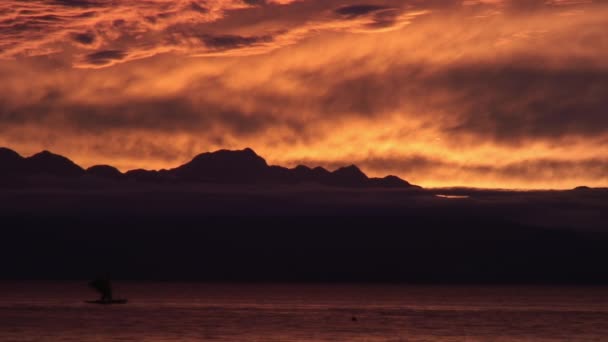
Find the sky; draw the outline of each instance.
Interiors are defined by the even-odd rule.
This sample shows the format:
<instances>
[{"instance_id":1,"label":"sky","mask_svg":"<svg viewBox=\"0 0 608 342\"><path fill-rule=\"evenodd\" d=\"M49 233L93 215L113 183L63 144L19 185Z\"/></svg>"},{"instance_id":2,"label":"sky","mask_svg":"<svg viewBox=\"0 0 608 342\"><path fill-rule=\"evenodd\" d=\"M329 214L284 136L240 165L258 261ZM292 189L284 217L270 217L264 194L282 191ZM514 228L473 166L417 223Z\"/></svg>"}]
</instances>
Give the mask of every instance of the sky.
<instances>
[{"instance_id":1,"label":"sky","mask_svg":"<svg viewBox=\"0 0 608 342\"><path fill-rule=\"evenodd\" d=\"M179 166L200 152L251 147L271 164L322 166L332 169L354 163L370 176L396 175L426 187L459 186L502 188L569 188L581 185L608 187L608 0L572 0L206 0L2 0L0 6L0 144L27 156L45 149L66 155L81 165L111 164L124 171L136 168L158 169Z\"/></svg>"}]
</instances>

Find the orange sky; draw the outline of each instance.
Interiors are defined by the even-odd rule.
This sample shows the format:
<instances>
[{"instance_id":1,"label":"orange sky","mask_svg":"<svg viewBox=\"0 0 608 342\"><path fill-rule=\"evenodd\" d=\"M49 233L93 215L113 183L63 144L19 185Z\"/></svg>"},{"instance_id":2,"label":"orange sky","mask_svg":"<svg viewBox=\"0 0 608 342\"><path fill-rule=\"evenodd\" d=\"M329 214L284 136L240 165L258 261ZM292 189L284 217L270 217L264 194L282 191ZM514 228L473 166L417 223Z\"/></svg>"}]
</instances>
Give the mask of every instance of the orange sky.
<instances>
[{"instance_id":1,"label":"orange sky","mask_svg":"<svg viewBox=\"0 0 608 342\"><path fill-rule=\"evenodd\" d=\"M46 149L69 156L84 167L99 163L112 164L122 169L175 167L198 153L217 149L251 147L273 164L292 166L302 163L333 168L354 162L370 175L395 174L421 186L466 186L512 188L570 188L581 184L608 187L608 1L562 0L433 0L371 1L303 0L299 1L227 0L189 1L181 0L117 1L109 0L5 0L0 5L0 144L27 155Z\"/></svg>"}]
</instances>

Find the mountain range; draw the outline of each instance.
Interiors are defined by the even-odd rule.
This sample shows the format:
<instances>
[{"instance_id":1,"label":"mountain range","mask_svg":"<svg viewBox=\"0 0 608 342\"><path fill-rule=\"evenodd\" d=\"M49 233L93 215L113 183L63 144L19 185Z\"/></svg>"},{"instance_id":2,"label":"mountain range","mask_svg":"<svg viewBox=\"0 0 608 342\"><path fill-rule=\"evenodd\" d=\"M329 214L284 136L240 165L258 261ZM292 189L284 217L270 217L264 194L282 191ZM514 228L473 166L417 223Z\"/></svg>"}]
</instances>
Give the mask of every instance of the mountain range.
<instances>
[{"instance_id":1,"label":"mountain range","mask_svg":"<svg viewBox=\"0 0 608 342\"><path fill-rule=\"evenodd\" d=\"M354 165L343 167L332 172L320 167L311 168L302 165L292 168L270 165L250 148L239 150L222 150L199 154L189 162L173 169L153 170L136 169L123 173L113 166L99 165L84 169L66 157L46 151L27 157L23 157L13 150L6 148L0 148L0 175L5 182L44 177L67 179L93 178L120 181L155 182L164 183L193 182L223 184L290 184L313 183L329 186L356 188L374 187L381 188L421 188L395 176L387 176L383 178L370 178Z\"/></svg>"}]
</instances>

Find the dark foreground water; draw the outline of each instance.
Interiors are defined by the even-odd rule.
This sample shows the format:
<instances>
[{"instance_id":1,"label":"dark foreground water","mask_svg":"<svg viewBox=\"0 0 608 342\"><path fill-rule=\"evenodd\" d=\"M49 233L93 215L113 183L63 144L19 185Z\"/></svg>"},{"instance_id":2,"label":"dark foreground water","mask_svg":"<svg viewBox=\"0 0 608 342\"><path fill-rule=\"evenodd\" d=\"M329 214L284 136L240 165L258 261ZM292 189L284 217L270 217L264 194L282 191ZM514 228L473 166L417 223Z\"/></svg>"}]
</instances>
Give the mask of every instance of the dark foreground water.
<instances>
[{"instance_id":1,"label":"dark foreground water","mask_svg":"<svg viewBox=\"0 0 608 342\"><path fill-rule=\"evenodd\" d=\"M471 341L489 342L512 341L608 341L608 288L586 287L409 286L389 285L264 285L147 283L115 283L116 296L129 298L129 304L108 306L86 304L82 301L96 297L82 282L59 283L27 282L23 283L0 283L0 341L286 341Z\"/></svg>"}]
</instances>

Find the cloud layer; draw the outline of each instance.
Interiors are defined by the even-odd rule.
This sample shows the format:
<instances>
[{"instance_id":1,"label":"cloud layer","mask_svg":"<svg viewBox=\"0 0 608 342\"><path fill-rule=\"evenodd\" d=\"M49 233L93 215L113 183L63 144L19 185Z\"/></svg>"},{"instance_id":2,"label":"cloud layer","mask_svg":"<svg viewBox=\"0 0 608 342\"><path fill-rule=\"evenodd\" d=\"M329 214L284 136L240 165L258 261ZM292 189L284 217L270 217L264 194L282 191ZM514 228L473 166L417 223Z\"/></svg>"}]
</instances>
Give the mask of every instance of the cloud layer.
<instances>
[{"instance_id":1,"label":"cloud layer","mask_svg":"<svg viewBox=\"0 0 608 342\"><path fill-rule=\"evenodd\" d=\"M71 64L78 67L101 67L148 57L165 52L180 52L186 55L204 56L229 51L236 55L266 52L290 44L318 30L381 30L402 25L420 13L408 13L409 6L405 6L396 1L386 1L387 5L349 5L336 7L337 1L330 1L322 5L318 2L214 0L158 0L136 1L90 0L36 0L30 1L8 0L0 4L0 29L3 39L0 45L0 57L6 58L44 56L68 52ZM281 8L290 4L293 8Z\"/></svg>"},{"instance_id":2,"label":"cloud layer","mask_svg":"<svg viewBox=\"0 0 608 342\"><path fill-rule=\"evenodd\" d=\"M185 1L37 0L0 3L0 93L0 143L27 154L46 148L74 156L85 166L98 162L114 163L122 168L163 167L188 160L195 153L220 148L252 147L272 163L292 165L303 162L331 167L356 162L371 175L392 173L425 186L570 187L581 184L608 185L608 36L608 4L604 1L459 1L453 0L348 2L333 0L269 1Z\"/></svg>"}]
</instances>

